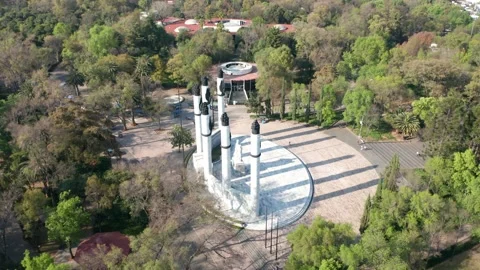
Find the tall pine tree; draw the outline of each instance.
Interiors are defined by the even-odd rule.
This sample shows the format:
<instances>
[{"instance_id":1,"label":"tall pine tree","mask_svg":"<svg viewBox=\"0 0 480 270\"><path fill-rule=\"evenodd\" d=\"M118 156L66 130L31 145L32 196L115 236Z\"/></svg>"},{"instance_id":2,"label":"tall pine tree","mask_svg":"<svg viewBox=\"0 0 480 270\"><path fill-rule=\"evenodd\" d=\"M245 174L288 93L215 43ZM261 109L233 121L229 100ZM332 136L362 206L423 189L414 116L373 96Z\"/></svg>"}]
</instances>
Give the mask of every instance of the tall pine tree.
<instances>
[{"instance_id":1,"label":"tall pine tree","mask_svg":"<svg viewBox=\"0 0 480 270\"><path fill-rule=\"evenodd\" d=\"M399 158L397 154L395 154L390 162L388 166L385 170L383 175L384 185L385 188L392 191L397 191L397 186L396 182L398 175L399 177L400 169L400 163Z\"/></svg>"},{"instance_id":2,"label":"tall pine tree","mask_svg":"<svg viewBox=\"0 0 480 270\"><path fill-rule=\"evenodd\" d=\"M373 199L374 204L376 205L380 202L383 188L384 188L384 182L381 178L377 186L376 192Z\"/></svg>"},{"instance_id":3,"label":"tall pine tree","mask_svg":"<svg viewBox=\"0 0 480 270\"><path fill-rule=\"evenodd\" d=\"M367 229L369 221L369 213L372 207L372 203L371 200L370 195L369 195L365 203L364 211L363 215L361 219L361 222L359 230L361 234Z\"/></svg>"}]
</instances>

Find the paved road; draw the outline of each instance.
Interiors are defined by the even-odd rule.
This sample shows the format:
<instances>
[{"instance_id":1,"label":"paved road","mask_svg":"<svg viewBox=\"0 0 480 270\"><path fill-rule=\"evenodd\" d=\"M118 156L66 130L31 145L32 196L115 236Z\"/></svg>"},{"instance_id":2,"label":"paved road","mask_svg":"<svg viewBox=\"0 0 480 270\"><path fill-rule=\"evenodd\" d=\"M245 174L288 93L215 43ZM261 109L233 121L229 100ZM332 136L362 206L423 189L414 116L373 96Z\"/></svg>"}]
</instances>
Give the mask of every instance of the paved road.
<instances>
[{"instance_id":1,"label":"paved road","mask_svg":"<svg viewBox=\"0 0 480 270\"><path fill-rule=\"evenodd\" d=\"M415 139L410 141L400 142L366 142L367 150L361 151L359 152L373 165L377 165L376 169L379 174L383 173L385 168L396 153L399 156L401 167L406 169L423 168L425 161L423 157L417 155L417 152L422 153L423 149L423 143ZM336 127L325 131L325 133L336 137L340 140L357 149L360 150L360 147L357 141L357 136L347 128Z\"/></svg>"}]
</instances>

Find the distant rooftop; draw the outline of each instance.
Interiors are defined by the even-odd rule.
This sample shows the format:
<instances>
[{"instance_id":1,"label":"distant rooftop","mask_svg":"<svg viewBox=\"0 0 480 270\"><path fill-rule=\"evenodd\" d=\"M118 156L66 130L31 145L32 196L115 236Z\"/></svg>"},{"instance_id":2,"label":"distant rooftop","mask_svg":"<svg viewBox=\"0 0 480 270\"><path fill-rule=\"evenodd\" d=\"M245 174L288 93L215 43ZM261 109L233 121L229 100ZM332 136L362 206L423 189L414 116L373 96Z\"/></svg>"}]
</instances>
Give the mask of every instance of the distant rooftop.
<instances>
[{"instance_id":1,"label":"distant rooftop","mask_svg":"<svg viewBox=\"0 0 480 270\"><path fill-rule=\"evenodd\" d=\"M163 25L166 31L171 34L176 35L182 31L186 31L192 34L201 29L200 21L193 19L184 19L172 17L168 17L156 23L159 25ZM233 34L237 33L240 29L246 27L250 27L252 23L252 20L242 19L227 19L213 18L215 19L205 20L203 25L203 29L208 28L216 29L219 23L222 23L225 30ZM274 27L278 29L282 32L293 32L294 30L293 25L287 24L271 24L266 27Z\"/></svg>"}]
</instances>

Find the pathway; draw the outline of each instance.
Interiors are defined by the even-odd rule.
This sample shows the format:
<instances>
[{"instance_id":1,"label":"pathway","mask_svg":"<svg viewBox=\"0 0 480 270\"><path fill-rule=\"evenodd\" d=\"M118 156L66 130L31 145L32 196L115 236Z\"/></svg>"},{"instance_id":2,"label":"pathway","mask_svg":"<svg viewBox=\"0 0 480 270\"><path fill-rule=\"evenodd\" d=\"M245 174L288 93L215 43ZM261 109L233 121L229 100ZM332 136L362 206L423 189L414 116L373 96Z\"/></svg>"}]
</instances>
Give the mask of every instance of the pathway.
<instances>
[{"instance_id":1,"label":"pathway","mask_svg":"<svg viewBox=\"0 0 480 270\"><path fill-rule=\"evenodd\" d=\"M399 157L402 168L410 169L417 168L423 168L425 161L422 156L417 156L417 152L422 153L423 149L423 143L415 139L403 142L366 142L367 150L361 151L361 154L374 165L376 165L377 172L381 174L392 158L396 153ZM331 129L325 130L325 133L336 137L354 148L359 149L359 146L357 142L357 136L347 128L336 127Z\"/></svg>"}]
</instances>

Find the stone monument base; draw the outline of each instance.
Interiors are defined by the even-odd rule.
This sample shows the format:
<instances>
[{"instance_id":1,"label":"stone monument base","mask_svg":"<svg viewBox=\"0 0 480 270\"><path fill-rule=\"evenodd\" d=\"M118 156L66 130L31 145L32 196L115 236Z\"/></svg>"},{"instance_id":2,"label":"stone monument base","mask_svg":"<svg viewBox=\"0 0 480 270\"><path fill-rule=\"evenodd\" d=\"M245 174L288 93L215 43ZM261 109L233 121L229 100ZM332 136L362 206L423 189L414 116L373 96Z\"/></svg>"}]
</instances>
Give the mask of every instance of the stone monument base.
<instances>
[{"instance_id":1,"label":"stone monument base","mask_svg":"<svg viewBox=\"0 0 480 270\"><path fill-rule=\"evenodd\" d=\"M194 153L192 156L192 160L194 168L197 173L202 173L203 171L203 153Z\"/></svg>"},{"instance_id":2,"label":"stone monument base","mask_svg":"<svg viewBox=\"0 0 480 270\"><path fill-rule=\"evenodd\" d=\"M274 217L273 224L283 227L296 221L306 212L313 196L313 182L308 170L301 160L285 148L267 140L262 140L261 148L260 173L259 216L253 209L250 204L250 175L236 170L232 170L231 188L223 187L221 180L221 162L213 162L213 174L210 179L205 179L206 191L212 195L215 201L216 210L222 214L227 222L234 220L234 224L246 224L246 229L255 230L265 230L266 213L270 224L272 213ZM245 151L240 155L248 173L250 162L250 140L249 136L232 136L232 147L242 147ZM194 155L190 163L198 173L203 173L202 162L203 156L198 157ZM203 174L201 174L199 178L203 179Z\"/></svg>"}]
</instances>

